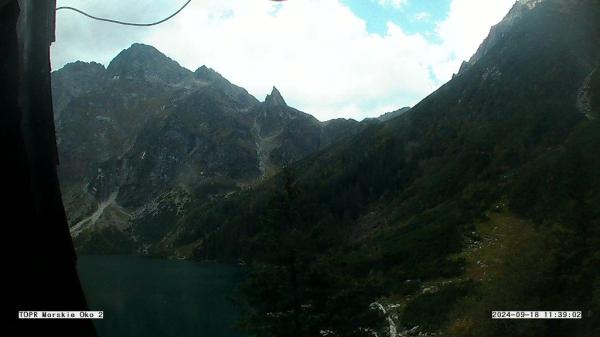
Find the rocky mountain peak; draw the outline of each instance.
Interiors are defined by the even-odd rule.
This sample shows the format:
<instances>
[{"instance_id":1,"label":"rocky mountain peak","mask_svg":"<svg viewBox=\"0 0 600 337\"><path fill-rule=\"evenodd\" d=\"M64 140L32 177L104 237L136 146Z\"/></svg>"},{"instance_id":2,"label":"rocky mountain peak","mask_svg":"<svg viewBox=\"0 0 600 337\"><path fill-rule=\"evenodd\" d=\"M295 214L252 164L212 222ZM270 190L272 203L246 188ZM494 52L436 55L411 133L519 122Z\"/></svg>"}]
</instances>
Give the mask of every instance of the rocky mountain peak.
<instances>
[{"instance_id":1,"label":"rocky mountain peak","mask_svg":"<svg viewBox=\"0 0 600 337\"><path fill-rule=\"evenodd\" d=\"M274 86L272 90L271 94L267 95L265 99L265 104L269 106L281 106L286 107L287 105L281 94L278 89Z\"/></svg>"},{"instance_id":2,"label":"rocky mountain peak","mask_svg":"<svg viewBox=\"0 0 600 337\"><path fill-rule=\"evenodd\" d=\"M54 97L54 109L55 117L58 117L62 111L71 101L75 97L79 96L92 90L103 84L107 77L107 71L103 65L95 62L89 62L76 61L78 62L68 63L62 68L52 73L52 86Z\"/></svg>"},{"instance_id":3,"label":"rocky mountain peak","mask_svg":"<svg viewBox=\"0 0 600 337\"><path fill-rule=\"evenodd\" d=\"M229 81L219 73L213 69L204 65L200 66L194 73L196 79L205 82L213 84L218 83L228 84L231 85Z\"/></svg>"},{"instance_id":4,"label":"rocky mountain peak","mask_svg":"<svg viewBox=\"0 0 600 337\"><path fill-rule=\"evenodd\" d=\"M121 78L132 79L141 79L153 82L163 82L169 84L176 84L181 82L192 75L190 71L180 66L177 62L166 56L154 47L138 43L134 43L128 48L122 51L112 60L107 68L110 75L113 79Z\"/></svg>"},{"instance_id":5,"label":"rocky mountain peak","mask_svg":"<svg viewBox=\"0 0 600 337\"><path fill-rule=\"evenodd\" d=\"M108 67L109 70L116 71L122 70L128 63L137 63L136 66L149 66L153 64L158 64L168 62L170 59L152 46L139 43L134 43L128 48L121 51L110 63Z\"/></svg>"},{"instance_id":6,"label":"rocky mountain peak","mask_svg":"<svg viewBox=\"0 0 600 337\"><path fill-rule=\"evenodd\" d=\"M118 54L114 59L124 58L131 57L138 58L142 57L147 58L170 60L169 58L153 46L140 43L133 43L129 48L125 49Z\"/></svg>"}]
</instances>

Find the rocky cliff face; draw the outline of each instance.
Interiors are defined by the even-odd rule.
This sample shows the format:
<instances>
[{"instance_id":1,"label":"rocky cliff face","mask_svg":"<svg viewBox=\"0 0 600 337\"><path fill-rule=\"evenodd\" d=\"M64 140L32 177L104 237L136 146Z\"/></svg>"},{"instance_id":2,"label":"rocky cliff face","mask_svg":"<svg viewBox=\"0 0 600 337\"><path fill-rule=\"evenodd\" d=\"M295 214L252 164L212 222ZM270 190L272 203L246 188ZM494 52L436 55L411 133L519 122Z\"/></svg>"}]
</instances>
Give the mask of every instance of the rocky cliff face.
<instances>
[{"instance_id":1,"label":"rocky cliff face","mask_svg":"<svg viewBox=\"0 0 600 337\"><path fill-rule=\"evenodd\" d=\"M55 118L59 117L62 111L68 104L71 100L99 87L104 83L107 78L106 70L103 65L96 63L75 62L67 65L61 71L55 72L52 78L52 85L54 110Z\"/></svg>"},{"instance_id":2,"label":"rocky cliff face","mask_svg":"<svg viewBox=\"0 0 600 337\"><path fill-rule=\"evenodd\" d=\"M57 131L61 161L60 175L72 233L80 249L97 252L122 252L148 248L170 230L170 226L185 212L186 205L194 201L243 188L277 172L281 167L322 149L340 137L356 132L360 127L357 121L322 123L310 115L289 107L276 88L261 102L208 67L202 66L192 73L151 46L135 44L118 54L106 69L97 63L75 62L53 73Z\"/></svg>"}]
</instances>

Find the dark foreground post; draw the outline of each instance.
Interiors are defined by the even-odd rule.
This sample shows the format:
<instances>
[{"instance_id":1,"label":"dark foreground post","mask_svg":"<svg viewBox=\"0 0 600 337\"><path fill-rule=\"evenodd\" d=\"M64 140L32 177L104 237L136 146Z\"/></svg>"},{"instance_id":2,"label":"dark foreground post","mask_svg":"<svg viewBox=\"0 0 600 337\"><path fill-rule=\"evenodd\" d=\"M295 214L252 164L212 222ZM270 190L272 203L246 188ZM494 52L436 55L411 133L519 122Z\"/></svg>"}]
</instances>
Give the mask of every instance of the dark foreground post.
<instances>
[{"instance_id":1,"label":"dark foreground post","mask_svg":"<svg viewBox=\"0 0 600 337\"><path fill-rule=\"evenodd\" d=\"M57 177L58 161L54 131L50 78L49 46L54 39L54 10L56 5L54 0L0 0L0 157L0 172L2 200L0 204L2 263L0 270L3 281L1 300L3 322L11 322L0 326L0 336L96 336L91 320L72 319L30 320L18 319L18 311L67 311L88 310L76 269L76 257L69 233Z\"/></svg>"}]
</instances>

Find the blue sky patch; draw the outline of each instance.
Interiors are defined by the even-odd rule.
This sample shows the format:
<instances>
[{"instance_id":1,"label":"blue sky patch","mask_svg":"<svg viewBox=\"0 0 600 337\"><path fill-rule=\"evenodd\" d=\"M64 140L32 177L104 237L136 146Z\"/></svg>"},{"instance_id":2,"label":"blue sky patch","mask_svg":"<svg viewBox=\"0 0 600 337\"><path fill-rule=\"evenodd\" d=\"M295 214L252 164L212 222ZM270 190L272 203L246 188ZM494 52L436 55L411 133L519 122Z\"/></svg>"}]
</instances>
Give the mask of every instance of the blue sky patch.
<instances>
[{"instance_id":1,"label":"blue sky patch","mask_svg":"<svg viewBox=\"0 0 600 337\"><path fill-rule=\"evenodd\" d=\"M435 29L437 23L445 19L448 14L451 0L410 0L406 3L398 7L387 5L382 5L376 0L343 0L343 3L351 9L354 14L366 21L367 31L373 33L384 36L387 30L387 23L392 22L399 26L406 32L410 34L420 33L431 41L437 42L438 38Z\"/></svg>"}]
</instances>

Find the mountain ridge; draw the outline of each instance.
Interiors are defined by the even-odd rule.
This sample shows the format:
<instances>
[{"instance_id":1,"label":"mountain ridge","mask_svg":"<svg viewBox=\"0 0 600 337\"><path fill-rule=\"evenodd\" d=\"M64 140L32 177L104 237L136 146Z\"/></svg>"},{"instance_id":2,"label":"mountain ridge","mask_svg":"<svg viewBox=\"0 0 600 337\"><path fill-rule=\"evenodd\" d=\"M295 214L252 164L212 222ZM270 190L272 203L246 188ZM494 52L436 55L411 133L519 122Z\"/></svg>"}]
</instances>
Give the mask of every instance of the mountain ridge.
<instances>
[{"instance_id":1,"label":"mountain ridge","mask_svg":"<svg viewBox=\"0 0 600 337\"><path fill-rule=\"evenodd\" d=\"M163 216L177 218L183 207L197 198L209 198L215 193L226 193L256 182L277 172L283 166L327 146L338 138L358 131L362 126L357 122L322 123L310 115L288 106L279 91L275 87L262 103L242 88L233 84L213 69L202 65L193 73L151 46L136 43L118 54L105 69L101 64L76 62L52 73L54 80L55 114L60 155L62 164L59 171L69 219L77 248L84 251L127 252L147 250L149 243L143 243L145 231L163 231L152 227L152 219ZM118 237L117 244L103 243L102 233ZM211 186L206 193L194 194L200 186ZM155 239L158 234L148 234Z\"/></svg>"}]
</instances>

